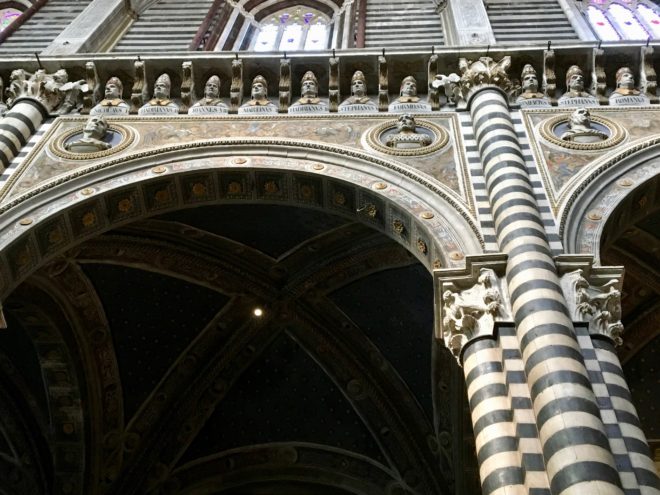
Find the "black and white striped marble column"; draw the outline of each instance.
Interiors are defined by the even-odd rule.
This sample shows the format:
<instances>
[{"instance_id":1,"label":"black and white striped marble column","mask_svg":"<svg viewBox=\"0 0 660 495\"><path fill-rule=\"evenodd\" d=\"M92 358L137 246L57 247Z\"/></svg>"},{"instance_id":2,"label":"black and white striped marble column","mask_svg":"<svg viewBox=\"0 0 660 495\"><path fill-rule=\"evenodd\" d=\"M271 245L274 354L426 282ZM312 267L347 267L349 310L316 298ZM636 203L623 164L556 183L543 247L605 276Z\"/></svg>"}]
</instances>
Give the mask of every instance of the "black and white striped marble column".
<instances>
[{"instance_id":1,"label":"black and white striped marble column","mask_svg":"<svg viewBox=\"0 0 660 495\"><path fill-rule=\"evenodd\" d=\"M5 115L0 121L0 163L2 167L1 171L9 167L12 160L26 144L31 136L35 133L45 119L47 119L49 114L47 109L37 100L30 98L21 98L16 101Z\"/></svg>"},{"instance_id":2,"label":"black and white striped marble column","mask_svg":"<svg viewBox=\"0 0 660 495\"><path fill-rule=\"evenodd\" d=\"M561 288L549 243L504 94L496 88L487 88L473 94L470 103L470 113L486 180L486 184L500 250L508 255L507 280L517 334L522 354L552 495L567 495L591 493L622 494L621 483L573 326ZM500 464L495 462L489 469L497 470ZM493 446L491 456L497 455L498 449ZM510 450L505 441L500 449ZM479 459L483 465L488 459Z\"/></svg>"}]
</instances>

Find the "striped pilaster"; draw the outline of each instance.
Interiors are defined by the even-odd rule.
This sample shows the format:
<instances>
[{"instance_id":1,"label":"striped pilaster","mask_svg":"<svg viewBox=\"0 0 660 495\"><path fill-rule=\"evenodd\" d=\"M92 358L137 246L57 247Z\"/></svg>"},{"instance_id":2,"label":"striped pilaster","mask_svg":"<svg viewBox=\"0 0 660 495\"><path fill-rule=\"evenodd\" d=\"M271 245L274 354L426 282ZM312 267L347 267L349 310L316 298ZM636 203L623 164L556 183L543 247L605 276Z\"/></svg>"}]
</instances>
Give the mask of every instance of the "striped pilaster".
<instances>
[{"instance_id":1,"label":"striped pilaster","mask_svg":"<svg viewBox=\"0 0 660 495\"><path fill-rule=\"evenodd\" d=\"M29 99L22 99L17 101L0 121L0 163L2 166L2 170L8 169L13 159L17 156L22 148L26 145L28 141L48 116L48 112L40 103L35 100Z\"/></svg>"},{"instance_id":2,"label":"striped pilaster","mask_svg":"<svg viewBox=\"0 0 660 495\"><path fill-rule=\"evenodd\" d=\"M656 472L654 463L625 379L617 354L611 341L605 338L589 336L586 327L578 329L579 339L600 408L600 412L605 426L625 493L631 495L660 495L660 481Z\"/></svg>"},{"instance_id":3,"label":"striped pilaster","mask_svg":"<svg viewBox=\"0 0 660 495\"><path fill-rule=\"evenodd\" d=\"M496 340L488 338L474 341L467 344L463 354L463 365L475 439L475 443L483 494L509 494L514 495L526 493L523 483L524 477L518 447L518 443L509 394L502 362L502 350Z\"/></svg>"},{"instance_id":4,"label":"striped pilaster","mask_svg":"<svg viewBox=\"0 0 660 495\"><path fill-rule=\"evenodd\" d=\"M505 97L498 89L484 89L474 94L470 103L470 111L482 165L499 248L508 255L507 281L517 334L552 495L566 495L590 493L609 494L623 494L620 480L568 310L560 285L550 246L521 148Z\"/></svg>"}]
</instances>

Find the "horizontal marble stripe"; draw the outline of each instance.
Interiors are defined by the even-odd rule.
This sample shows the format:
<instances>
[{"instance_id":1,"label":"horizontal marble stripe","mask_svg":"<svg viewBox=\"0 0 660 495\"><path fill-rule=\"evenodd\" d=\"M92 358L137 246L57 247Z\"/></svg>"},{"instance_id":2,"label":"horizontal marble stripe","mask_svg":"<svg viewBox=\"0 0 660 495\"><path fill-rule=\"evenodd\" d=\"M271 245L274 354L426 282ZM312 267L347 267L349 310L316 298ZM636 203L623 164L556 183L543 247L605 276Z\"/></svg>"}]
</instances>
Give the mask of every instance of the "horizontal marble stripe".
<instances>
[{"instance_id":1,"label":"horizontal marble stripe","mask_svg":"<svg viewBox=\"0 0 660 495\"><path fill-rule=\"evenodd\" d=\"M0 133L0 143L6 148L5 155L13 157L17 155L19 150L16 145L12 137L8 136L3 133Z\"/></svg>"},{"instance_id":2,"label":"horizontal marble stripe","mask_svg":"<svg viewBox=\"0 0 660 495\"><path fill-rule=\"evenodd\" d=\"M499 394L482 400L473 408L471 410L471 416L473 424L485 417L489 415L492 411L510 409L511 401L507 394Z\"/></svg>"},{"instance_id":3,"label":"horizontal marble stripe","mask_svg":"<svg viewBox=\"0 0 660 495\"><path fill-rule=\"evenodd\" d=\"M549 438L553 438L560 432L565 431L568 427L589 430L600 431L602 425L599 414L593 415L587 412L581 411L571 411L554 416L547 421L540 430L540 437L547 442ZM574 444L591 444L587 441L580 441L576 438ZM602 437L607 438L607 436L604 432Z\"/></svg>"},{"instance_id":4,"label":"horizontal marble stripe","mask_svg":"<svg viewBox=\"0 0 660 495\"><path fill-rule=\"evenodd\" d=\"M526 173L525 161L518 148L513 146L505 146L500 142L500 138L493 138L490 143L493 149L490 151L482 151L481 159L484 166L485 177L487 181L494 180L494 174L506 167L511 170L518 169Z\"/></svg>"},{"instance_id":5,"label":"horizontal marble stripe","mask_svg":"<svg viewBox=\"0 0 660 495\"><path fill-rule=\"evenodd\" d=\"M601 431L597 429L581 426L565 426L549 437L543 444L543 454L548 463L552 463L552 458L556 455L560 458L563 453L559 452L571 446L596 446L603 450L602 456L606 459L611 457L609 441L606 435ZM570 413L565 413L565 421L569 422L571 417L577 416ZM594 458L601 457L594 453L587 458Z\"/></svg>"},{"instance_id":6,"label":"horizontal marble stripe","mask_svg":"<svg viewBox=\"0 0 660 495\"><path fill-rule=\"evenodd\" d=\"M499 234L504 237L509 233L508 227L519 222L526 222L526 225L533 224L539 228L545 238L545 232L543 224L540 217L537 212L521 211L512 210L505 215L499 216L502 217L498 222L496 219L496 226ZM536 233L531 233L530 235L536 235Z\"/></svg>"},{"instance_id":7,"label":"horizontal marble stripe","mask_svg":"<svg viewBox=\"0 0 660 495\"><path fill-rule=\"evenodd\" d=\"M499 216L506 212L510 208L514 209L515 208L525 207L530 208L536 208L537 206L535 202L531 199L527 197L515 197L508 199L506 199L499 203L493 209L492 216Z\"/></svg>"},{"instance_id":8,"label":"horizontal marble stripe","mask_svg":"<svg viewBox=\"0 0 660 495\"><path fill-rule=\"evenodd\" d=\"M600 412L598 405L591 400L578 396L558 397L540 408L536 418L538 427L541 429L546 422L557 415L569 412L585 412L594 416L598 416Z\"/></svg>"},{"instance_id":9,"label":"horizontal marble stripe","mask_svg":"<svg viewBox=\"0 0 660 495\"><path fill-rule=\"evenodd\" d=\"M464 351L463 356L464 362L468 360L472 355L482 350L487 349L492 349L496 348L498 344L492 339L481 339L474 342Z\"/></svg>"},{"instance_id":10,"label":"horizontal marble stripe","mask_svg":"<svg viewBox=\"0 0 660 495\"><path fill-rule=\"evenodd\" d=\"M590 382L588 378L582 374L571 371L561 370L551 371L539 378L530 388L530 395L533 401L545 389L552 386L560 384L571 383L579 385L589 390L590 386Z\"/></svg>"},{"instance_id":11,"label":"horizontal marble stripe","mask_svg":"<svg viewBox=\"0 0 660 495\"><path fill-rule=\"evenodd\" d=\"M506 385L504 381L504 373L492 373L490 374L476 377L472 382L467 388L467 393L468 397L473 397L476 392L482 389L487 386L497 384L502 384Z\"/></svg>"},{"instance_id":12,"label":"horizontal marble stripe","mask_svg":"<svg viewBox=\"0 0 660 495\"><path fill-rule=\"evenodd\" d=\"M544 323L544 324L536 326L531 330L524 333L520 341L521 348L521 352L525 352L526 348L535 340L539 338L557 335L557 336L561 335L569 338L577 345L573 329L565 325L557 323Z\"/></svg>"},{"instance_id":13,"label":"horizontal marble stripe","mask_svg":"<svg viewBox=\"0 0 660 495\"><path fill-rule=\"evenodd\" d=\"M523 245L509 250L508 253L509 259L517 258L519 256L523 256L523 260L532 253L532 260L543 260L541 259L549 260L548 262L551 267L554 267L553 256L546 243L540 244L529 247ZM556 269L550 269L554 274L553 278L557 279ZM544 258L538 257L540 252L546 257ZM511 268L508 273L514 273L514 268ZM519 264L517 261L516 268Z\"/></svg>"},{"instance_id":14,"label":"horizontal marble stripe","mask_svg":"<svg viewBox=\"0 0 660 495\"><path fill-rule=\"evenodd\" d=\"M518 447L518 438L511 436L501 436L494 439L481 446L477 451L477 458L479 463L481 464L490 457L496 454L504 452L516 452Z\"/></svg>"},{"instance_id":15,"label":"horizontal marble stripe","mask_svg":"<svg viewBox=\"0 0 660 495\"><path fill-rule=\"evenodd\" d=\"M524 480L523 472L520 467L506 467L494 471L484 478L482 482L482 495L489 495L499 488L512 485L522 485Z\"/></svg>"},{"instance_id":16,"label":"horizontal marble stripe","mask_svg":"<svg viewBox=\"0 0 660 495\"><path fill-rule=\"evenodd\" d=\"M512 179L492 185L489 189L490 204L495 208L499 207L500 203L514 199L525 199L531 202L535 202L532 189L529 183L524 180L524 177L518 179L519 174L514 174Z\"/></svg>"},{"instance_id":17,"label":"horizontal marble stripe","mask_svg":"<svg viewBox=\"0 0 660 495\"><path fill-rule=\"evenodd\" d=\"M550 486L552 493L563 493L568 488L582 482L589 482L592 486L585 491L584 487L574 493L583 495L587 493L609 494L622 493L620 490L620 480L617 471L611 466L605 463L590 461L572 463L560 471L551 479ZM619 488L618 492L611 489L606 491L589 491L595 489L592 482L601 481L611 485L613 489Z\"/></svg>"},{"instance_id":18,"label":"horizontal marble stripe","mask_svg":"<svg viewBox=\"0 0 660 495\"><path fill-rule=\"evenodd\" d=\"M479 364L470 370L465 379L466 387L470 388L469 387L475 378L497 372L502 372L503 370L502 364L499 362L486 362Z\"/></svg>"},{"instance_id":19,"label":"horizontal marble stripe","mask_svg":"<svg viewBox=\"0 0 660 495\"><path fill-rule=\"evenodd\" d=\"M646 469L639 468L635 468L635 473L637 480L641 486L646 486L655 488L660 490L660 483L658 479L658 475L656 473Z\"/></svg>"},{"instance_id":20,"label":"horizontal marble stripe","mask_svg":"<svg viewBox=\"0 0 660 495\"><path fill-rule=\"evenodd\" d=\"M578 348L572 346L568 346L557 344L543 347L534 351L527 356L525 362L525 368L527 373L531 373L531 370L539 364L544 362L549 359L553 359L559 357L572 359L578 363L583 370L584 364L582 355Z\"/></svg>"},{"instance_id":21,"label":"horizontal marble stripe","mask_svg":"<svg viewBox=\"0 0 660 495\"><path fill-rule=\"evenodd\" d=\"M650 459L651 453L650 448L644 439L628 437L624 437L624 442L627 449L630 452L644 455L645 456Z\"/></svg>"},{"instance_id":22,"label":"horizontal marble stripe","mask_svg":"<svg viewBox=\"0 0 660 495\"><path fill-rule=\"evenodd\" d=\"M512 249L521 245L529 245L539 251L543 252L548 251L547 242L544 231L539 230L544 226L524 220L519 219L520 225L515 225L509 230L503 232L496 226L498 233L499 244L503 253L507 253ZM515 267L515 262L510 259L510 265Z\"/></svg>"},{"instance_id":23,"label":"horizontal marble stripe","mask_svg":"<svg viewBox=\"0 0 660 495\"><path fill-rule=\"evenodd\" d=\"M2 163L4 169L8 168L10 165L11 161L9 157L1 150L0 151L0 163Z\"/></svg>"},{"instance_id":24,"label":"horizontal marble stripe","mask_svg":"<svg viewBox=\"0 0 660 495\"><path fill-rule=\"evenodd\" d=\"M632 397L630 392L627 387L625 387L615 384L607 383L607 388L610 395L612 397L623 399L628 402L632 404Z\"/></svg>"},{"instance_id":25,"label":"horizontal marble stripe","mask_svg":"<svg viewBox=\"0 0 660 495\"><path fill-rule=\"evenodd\" d=\"M29 98L21 99L11 106L9 113L21 113L30 116L36 127L40 125L42 121L48 119L49 115L48 111L42 104L35 100ZM41 115L41 119L38 119L37 114Z\"/></svg>"},{"instance_id":26,"label":"horizontal marble stripe","mask_svg":"<svg viewBox=\"0 0 660 495\"><path fill-rule=\"evenodd\" d=\"M565 307L563 299L563 294L555 290L542 287L537 288L531 288L526 292L521 293L518 297L514 299L512 297L512 310L517 315L530 305L535 305L544 301L554 301L558 305Z\"/></svg>"},{"instance_id":27,"label":"horizontal marble stripe","mask_svg":"<svg viewBox=\"0 0 660 495\"><path fill-rule=\"evenodd\" d=\"M478 116L476 117L478 121L475 125L474 130L476 142L481 146L481 143L490 136L499 134L500 133L504 134L508 133L515 137L515 133L510 124L506 119L504 114L498 112L485 113L483 116Z\"/></svg>"},{"instance_id":28,"label":"horizontal marble stripe","mask_svg":"<svg viewBox=\"0 0 660 495\"><path fill-rule=\"evenodd\" d=\"M475 392L473 396L469 398L469 403L472 410L482 401L492 397L505 396L507 395L506 385L502 384L492 384L486 386Z\"/></svg>"},{"instance_id":29,"label":"horizontal marble stripe","mask_svg":"<svg viewBox=\"0 0 660 495\"><path fill-rule=\"evenodd\" d=\"M541 279L539 280L523 280L521 284L517 285L515 289L512 291L510 296L512 300L518 299L523 293L535 289L542 288L552 290L562 294L561 288L558 283L552 280Z\"/></svg>"},{"instance_id":30,"label":"horizontal marble stripe","mask_svg":"<svg viewBox=\"0 0 660 495\"><path fill-rule=\"evenodd\" d=\"M18 112L10 111L5 115L5 119L8 119L6 123L11 123L12 119L23 123L24 127L25 125L29 131L29 135L34 134L41 123L40 120L34 121L29 117Z\"/></svg>"},{"instance_id":31,"label":"horizontal marble stripe","mask_svg":"<svg viewBox=\"0 0 660 495\"><path fill-rule=\"evenodd\" d=\"M28 140L21 131L21 130L17 128L13 125L7 124L5 119L0 124L0 132L4 131L6 133L11 136L15 139L15 143L20 147L26 145Z\"/></svg>"},{"instance_id":32,"label":"horizontal marble stripe","mask_svg":"<svg viewBox=\"0 0 660 495\"><path fill-rule=\"evenodd\" d=\"M495 425L499 423L511 422L513 418L513 411L509 409L505 409L501 410L495 410L477 420L474 424L473 429L474 434L475 438L487 427Z\"/></svg>"},{"instance_id":33,"label":"horizontal marble stripe","mask_svg":"<svg viewBox=\"0 0 660 495\"><path fill-rule=\"evenodd\" d=\"M624 410L617 410L615 412L618 420L620 424L624 423L628 425L632 425L637 428L638 431L641 432L641 424L639 419L636 414L637 413L628 412ZM640 438L645 438L643 434L641 434Z\"/></svg>"},{"instance_id":34,"label":"horizontal marble stripe","mask_svg":"<svg viewBox=\"0 0 660 495\"><path fill-rule=\"evenodd\" d=\"M551 310L560 313L564 313L568 318L569 316L567 306L560 301L549 299L537 299L526 303L515 312L515 321L520 322L538 312Z\"/></svg>"}]
</instances>

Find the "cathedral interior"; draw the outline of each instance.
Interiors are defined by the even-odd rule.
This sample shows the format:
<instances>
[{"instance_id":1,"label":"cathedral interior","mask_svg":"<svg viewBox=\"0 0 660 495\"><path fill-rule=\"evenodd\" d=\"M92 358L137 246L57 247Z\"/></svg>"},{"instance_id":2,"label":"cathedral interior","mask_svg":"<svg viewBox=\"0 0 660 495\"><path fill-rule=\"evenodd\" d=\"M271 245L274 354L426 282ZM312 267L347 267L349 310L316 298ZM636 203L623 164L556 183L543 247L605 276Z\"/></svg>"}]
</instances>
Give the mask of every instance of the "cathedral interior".
<instances>
[{"instance_id":1,"label":"cathedral interior","mask_svg":"<svg viewBox=\"0 0 660 495\"><path fill-rule=\"evenodd\" d=\"M0 495L213 495L660 495L660 205L660 4L646 0L0 0Z\"/></svg>"}]
</instances>

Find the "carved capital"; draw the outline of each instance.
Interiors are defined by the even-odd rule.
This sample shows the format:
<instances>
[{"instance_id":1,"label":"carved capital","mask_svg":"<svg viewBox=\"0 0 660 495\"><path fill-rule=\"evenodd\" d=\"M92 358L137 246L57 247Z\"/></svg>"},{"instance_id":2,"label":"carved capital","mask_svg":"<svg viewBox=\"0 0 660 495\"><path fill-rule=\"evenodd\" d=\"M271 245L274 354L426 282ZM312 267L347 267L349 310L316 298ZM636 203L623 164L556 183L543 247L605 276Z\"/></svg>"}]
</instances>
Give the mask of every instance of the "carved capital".
<instances>
[{"instance_id":1,"label":"carved capital","mask_svg":"<svg viewBox=\"0 0 660 495\"><path fill-rule=\"evenodd\" d=\"M491 57L481 57L476 61L472 61L465 58L459 58L459 67L461 74L460 87L463 98L468 101L470 96L479 89L485 86L494 86L500 88L508 95L512 92L513 86L508 76L507 71L511 65L511 56L506 56L496 63Z\"/></svg>"},{"instance_id":2,"label":"carved capital","mask_svg":"<svg viewBox=\"0 0 660 495\"><path fill-rule=\"evenodd\" d=\"M561 277L561 286L572 317L574 321L588 323L590 335L607 337L618 346L622 344L621 336L624 330L621 320L621 296L623 277L623 267L593 267L593 256L565 255L557 258L558 271Z\"/></svg>"},{"instance_id":3,"label":"carved capital","mask_svg":"<svg viewBox=\"0 0 660 495\"><path fill-rule=\"evenodd\" d=\"M467 256L464 269L444 269L434 271L436 318L436 338L442 338L446 346L454 355L460 363L462 351L468 343L478 338L494 335L496 322L511 321L510 303L504 277L506 266L506 255L502 254Z\"/></svg>"},{"instance_id":4,"label":"carved capital","mask_svg":"<svg viewBox=\"0 0 660 495\"><path fill-rule=\"evenodd\" d=\"M67 113L78 108L82 102L82 94L90 91L86 81L69 82L66 70L61 69L52 74L46 73L44 69L39 69L34 73L30 73L22 69L17 69L11 72L9 88L7 90L8 103L12 105L21 98L28 98L39 101L48 112Z\"/></svg>"}]
</instances>

